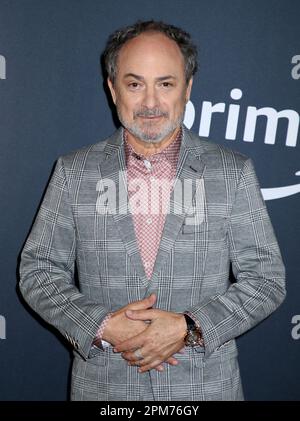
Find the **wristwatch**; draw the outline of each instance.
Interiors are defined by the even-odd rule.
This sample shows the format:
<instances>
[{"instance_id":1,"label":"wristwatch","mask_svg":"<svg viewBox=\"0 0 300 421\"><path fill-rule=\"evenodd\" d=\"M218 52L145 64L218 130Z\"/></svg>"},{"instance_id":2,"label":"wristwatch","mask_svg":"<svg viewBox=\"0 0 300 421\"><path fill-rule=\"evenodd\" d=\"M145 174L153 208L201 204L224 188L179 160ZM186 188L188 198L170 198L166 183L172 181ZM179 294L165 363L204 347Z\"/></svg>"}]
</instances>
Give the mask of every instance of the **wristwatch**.
<instances>
[{"instance_id":1,"label":"wristwatch","mask_svg":"<svg viewBox=\"0 0 300 421\"><path fill-rule=\"evenodd\" d=\"M186 314L183 314L185 318L187 326L187 332L184 341L185 346L192 347L198 346L202 345L203 340L202 339L201 331L200 330L196 325L193 319Z\"/></svg>"}]
</instances>

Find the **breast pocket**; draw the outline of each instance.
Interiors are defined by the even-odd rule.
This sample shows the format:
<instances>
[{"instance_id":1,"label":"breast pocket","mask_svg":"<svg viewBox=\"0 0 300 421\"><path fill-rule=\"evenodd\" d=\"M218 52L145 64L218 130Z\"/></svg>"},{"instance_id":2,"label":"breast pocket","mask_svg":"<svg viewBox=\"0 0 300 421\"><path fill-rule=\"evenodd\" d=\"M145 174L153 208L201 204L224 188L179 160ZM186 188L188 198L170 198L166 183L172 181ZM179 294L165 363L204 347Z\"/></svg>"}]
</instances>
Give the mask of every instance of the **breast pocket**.
<instances>
[{"instance_id":1,"label":"breast pocket","mask_svg":"<svg viewBox=\"0 0 300 421\"><path fill-rule=\"evenodd\" d=\"M228 222L228 218L214 219L209 221L205 221L198 225L183 223L181 233L184 236L193 236L197 239L206 238L204 239L209 240L215 242L223 240L226 236Z\"/></svg>"},{"instance_id":2,"label":"breast pocket","mask_svg":"<svg viewBox=\"0 0 300 421\"><path fill-rule=\"evenodd\" d=\"M228 249L227 232L228 226L228 222L227 218L215 218L198 225L183 224L178 239L178 247L181 247L185 255L189 253L193 262L194 271L198 276L203 275L201 289L203 294L213 294L217 292L219 288L223 286L220 283L220 274L226 270Z\"/></svg>"}]
</instances>

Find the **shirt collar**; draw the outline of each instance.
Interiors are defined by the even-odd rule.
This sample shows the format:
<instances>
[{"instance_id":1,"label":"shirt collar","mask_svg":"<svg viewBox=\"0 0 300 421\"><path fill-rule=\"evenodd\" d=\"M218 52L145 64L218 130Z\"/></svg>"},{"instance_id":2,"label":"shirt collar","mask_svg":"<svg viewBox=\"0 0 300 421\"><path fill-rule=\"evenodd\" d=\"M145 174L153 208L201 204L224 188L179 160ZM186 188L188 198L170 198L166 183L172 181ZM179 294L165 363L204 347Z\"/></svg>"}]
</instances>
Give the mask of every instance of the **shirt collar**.
<instances>
[{"instance_id":1,"label":"shirt collar","mask_svg":"<svg viewBox=\"0 0 300 421\"><path fill-rule=\"evenodd\" d=\"M178 156L180 148L182 137L182 129L181 127L175 139L164 149L160 152L154 154L148 157L146 157L141 154L137 154L132 146L127 139L127 133L125 129L123 131L123 137L125 150L126 162L127 163L129 156L134 156L139 158L146 159L151 162L152 161L156 161L163 157L167 159L171 164L175 161Z\"/></svg>"}]
</instances>

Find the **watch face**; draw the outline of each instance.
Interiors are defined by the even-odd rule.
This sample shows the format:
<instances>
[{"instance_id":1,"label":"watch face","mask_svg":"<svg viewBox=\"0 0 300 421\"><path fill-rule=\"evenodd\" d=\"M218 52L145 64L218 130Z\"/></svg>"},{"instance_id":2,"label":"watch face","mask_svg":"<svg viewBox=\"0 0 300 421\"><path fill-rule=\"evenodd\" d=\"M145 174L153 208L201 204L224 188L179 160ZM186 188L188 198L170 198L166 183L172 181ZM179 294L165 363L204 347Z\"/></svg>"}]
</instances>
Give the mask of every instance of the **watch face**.
<instances>
[{"instance_id":1,"label":"watch face","mask_svg":"<svg viewBox=\"0 0 300 421\"><path fill-rule=\"evenodd\" d=\"M187 335L185 341L186 346L194 346L198 345L199 337L199 332L198 334L197 330L190 330Z\"/></svg>"}]
</instances>

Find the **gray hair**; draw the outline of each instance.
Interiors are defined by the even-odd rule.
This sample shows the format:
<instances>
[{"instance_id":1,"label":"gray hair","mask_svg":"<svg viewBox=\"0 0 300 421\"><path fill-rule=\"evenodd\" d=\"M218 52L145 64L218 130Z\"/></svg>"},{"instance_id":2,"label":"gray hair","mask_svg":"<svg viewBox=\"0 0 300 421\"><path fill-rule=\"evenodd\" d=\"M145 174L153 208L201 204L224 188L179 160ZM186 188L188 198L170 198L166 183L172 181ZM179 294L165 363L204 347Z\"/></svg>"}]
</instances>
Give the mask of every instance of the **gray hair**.
<instances>
[{"instance_id":1,"label":"gray hair","mask_svg":"<svg viewBox=\"0 0 300 421\"><path fill-rule=\"evenodd\" d=\"M148 32L158 32L162 33L177 43L177 44L180 49L185 61L185 71L186 83L188 83L191 78L197 71L197 48L192 42L189 34L183 30L175 26L159 21L149 20L151 21L139 21L134 24L118 30L111 34L107 42L103 57L107 74L112 83L114 84L116 78L117 68L117 61L119 52L125 43L143 33Z\"/></svg>"}]
</instances>

